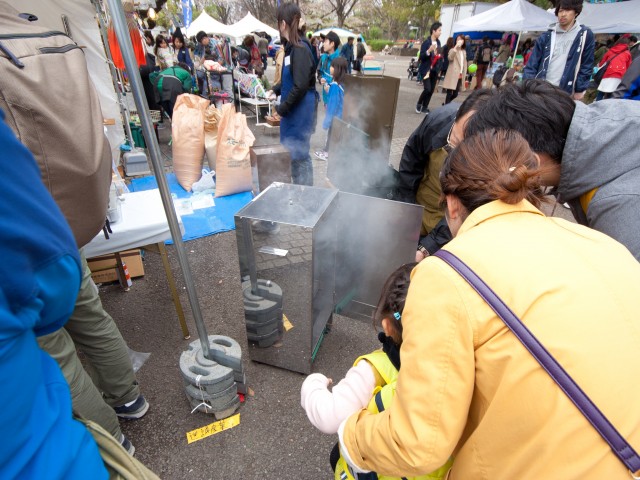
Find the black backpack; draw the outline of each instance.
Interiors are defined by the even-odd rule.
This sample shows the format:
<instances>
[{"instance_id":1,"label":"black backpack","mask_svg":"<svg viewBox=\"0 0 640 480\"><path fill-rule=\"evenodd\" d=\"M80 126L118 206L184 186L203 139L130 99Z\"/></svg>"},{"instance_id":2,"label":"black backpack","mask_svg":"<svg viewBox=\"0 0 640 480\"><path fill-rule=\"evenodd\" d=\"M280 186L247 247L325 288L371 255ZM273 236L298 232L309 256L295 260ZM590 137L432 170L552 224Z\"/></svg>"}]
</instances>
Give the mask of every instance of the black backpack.
<instances>
[{"instance_id":1,"label":"black backpack","mask_svg":"<svg viewBox=\"0 0 640 480\"><path fill-rule=\"evenodd\" d=\"M482 62L485 63L490 63L492 55L492 50L490 46L483 46L481 51L482 53Z\"/></svg>"},{"instance_id":2,"label":"black backpack","mask_svg":"<svg viewBox=\"0 0 640 480\"><path fill-rule=\"evenodd\" d=\"M596 72L593 76L593 81L596 86L600 86L599 85L603 79L606 72L611 63L620 53L618 53L605 62Z\"/></svg>"},{"instance_id":3,"label":"black backpack","mask_svg":"<svg viewBox=\"0 0 640 480\"><path fill-rule=\"evenodd\" d=\"M493 85L499 88L500 87L507 83L511 83L516 80L516 73L515 69L511 68L502 65L496 69L493 78Z\"/></svg>"},{"instance_id":4,"label":"black backpack","mask_svg":"<svg viewBox=\"0 0 640 480\"><path fill-rule=\"evenodd\" d=\"M493 76L493 85L497 87L499 87L502 81L504 76L508 70L506 66L502 65L501 64L496 70Z\"/></svg>"}]
</instances>

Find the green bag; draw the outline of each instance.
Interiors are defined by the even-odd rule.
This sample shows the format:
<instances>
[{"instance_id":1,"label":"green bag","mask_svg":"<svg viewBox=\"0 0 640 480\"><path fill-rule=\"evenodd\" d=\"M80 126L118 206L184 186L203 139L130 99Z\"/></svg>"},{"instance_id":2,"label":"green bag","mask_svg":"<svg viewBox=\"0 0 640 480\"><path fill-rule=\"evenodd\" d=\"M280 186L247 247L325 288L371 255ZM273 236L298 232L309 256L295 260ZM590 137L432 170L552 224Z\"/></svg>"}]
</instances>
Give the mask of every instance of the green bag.
<instances>
[{"instance_id":1,"label":"green bag","mask_svg":"<svg viewBox=\"0 0 640 480\"><path fill-rule=\"evenodd\" d=\"M103 428L96 423L82 418L76 417L77 420L83 423L92 435L98 447L105 466L107 468L111 480L158 480L160 478L139 461L127 453L127 452L117 440Z\"/></svg>"}]
</instances>

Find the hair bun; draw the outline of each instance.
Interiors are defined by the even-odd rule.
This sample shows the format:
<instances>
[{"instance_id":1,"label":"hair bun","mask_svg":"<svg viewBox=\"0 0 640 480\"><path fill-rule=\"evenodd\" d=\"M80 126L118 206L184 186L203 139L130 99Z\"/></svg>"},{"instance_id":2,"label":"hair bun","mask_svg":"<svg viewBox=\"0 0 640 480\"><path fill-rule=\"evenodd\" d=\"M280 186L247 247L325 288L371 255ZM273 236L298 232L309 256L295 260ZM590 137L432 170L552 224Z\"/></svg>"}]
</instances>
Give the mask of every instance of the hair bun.
<instances>
[{"instance_id":1,"label":"hair bun","mask_svg":"<svg viewBox=\"0 0 640 480\"><path fill-rule=\"evenodd\" d=\"M510 167L496 178L494 185L495 187L495 194L497 198L507 203L513 204L519 202L526 197L531 187L529 184L530 175L528 169L524 164Z\"/></svg>"},{"instance_id":2,"label":"hair bun","mask_svg":"<svg viewBox=\"0 0 640 480\"><path fill-rule=\"evenodd\" d=\"M442 167L440 178L443 195L451 194L457 196L469 212L490 201L499 200L509 204L516 204L526 198L537 207L541 202L540 183L540 170L537 159L524 138L517 132L510 130L496 130L488 129L465 138L449 156Z\"/></svg>"}]
</instances>

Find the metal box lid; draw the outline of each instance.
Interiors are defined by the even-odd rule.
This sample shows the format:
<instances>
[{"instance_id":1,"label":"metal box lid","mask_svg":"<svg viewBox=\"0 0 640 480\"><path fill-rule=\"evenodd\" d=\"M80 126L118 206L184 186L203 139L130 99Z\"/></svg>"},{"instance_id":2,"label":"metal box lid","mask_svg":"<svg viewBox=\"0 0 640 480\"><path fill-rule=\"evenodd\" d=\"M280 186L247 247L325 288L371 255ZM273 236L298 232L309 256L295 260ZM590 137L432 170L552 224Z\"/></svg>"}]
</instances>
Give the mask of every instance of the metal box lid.
<instances>
[{"instance_id":1,"label":"metal box lid","mask_svg":"<svg viewBox=\"0 0 640 480\"><path fill-rule=\"evenodd\" d=\"M248 218L313 228L339 192L338 191L315 187L280 183L273 183L235 215L239 218Z\"/></svg>"}]
</instances>

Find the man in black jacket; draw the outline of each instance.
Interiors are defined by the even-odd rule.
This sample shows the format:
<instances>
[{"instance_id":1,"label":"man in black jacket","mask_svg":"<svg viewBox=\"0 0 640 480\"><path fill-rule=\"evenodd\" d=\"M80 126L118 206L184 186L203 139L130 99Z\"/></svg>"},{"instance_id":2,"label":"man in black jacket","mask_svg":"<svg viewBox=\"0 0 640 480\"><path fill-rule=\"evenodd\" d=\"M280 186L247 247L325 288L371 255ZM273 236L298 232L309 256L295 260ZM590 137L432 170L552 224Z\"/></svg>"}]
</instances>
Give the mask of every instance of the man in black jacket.
<instances>
[{"instance_id":1,"label":"man in black jacket","mask_svg":"<svg viewBox=\"0 0 640 480\"><path fill-rule=\"evenodd\" d=\"M474 91L462 104L453 102L435 110L431 115L427 116L409 138L403 150L399 167L399 181L394 200L420 204L424 207L420 239L416 258L417 262L429 255L434 253L452 238L444 217L444 213L440 206L440 185L439 178L440 170L449 152L449 136L454 128L463 128L467 120L492 94L491 90Z\"/></svg>"}]
</instances>

